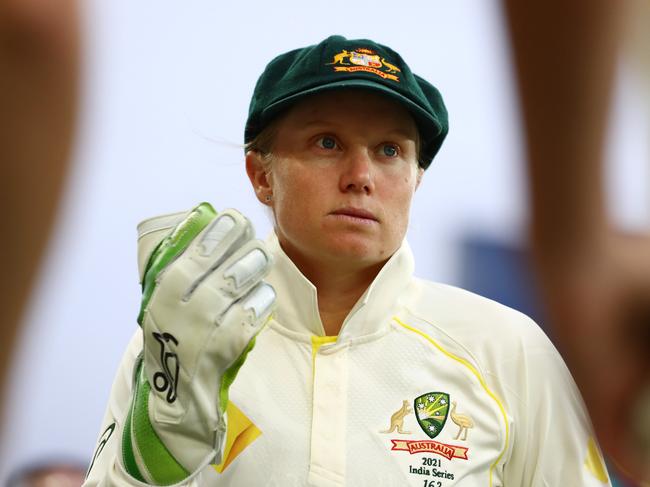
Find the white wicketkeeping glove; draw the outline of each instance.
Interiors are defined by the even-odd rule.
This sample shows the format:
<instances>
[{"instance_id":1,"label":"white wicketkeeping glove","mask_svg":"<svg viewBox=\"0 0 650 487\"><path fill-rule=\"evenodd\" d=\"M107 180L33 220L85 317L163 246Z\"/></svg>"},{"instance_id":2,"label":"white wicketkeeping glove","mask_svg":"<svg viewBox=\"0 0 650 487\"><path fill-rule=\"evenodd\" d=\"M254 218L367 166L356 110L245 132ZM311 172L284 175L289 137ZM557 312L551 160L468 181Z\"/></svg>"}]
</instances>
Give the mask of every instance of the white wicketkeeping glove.
<instances>
[{"instance_id":1,"label":"white wicketkeeping glove","mask_svg":"<svg viewBox=\"0 0 650 487\"><path fill-rule=\"evenodd\" d=\"M211 462L220 463L225 434L225 413L228 400L228 389L254 343L254 338L270 315L275 296L272 287L262 281L271 266L271 258L262 241L254 240L251 223L236 210L227 210L217 214L209 204L203 202L183 218L155 249L149 258L143 273L143 295L139 321L144 335L144 351L135 368L133 400L123 429L121 458L124 469L134 478L151 485L172 485L186 480Z\"/></svg>"}]
</instances>

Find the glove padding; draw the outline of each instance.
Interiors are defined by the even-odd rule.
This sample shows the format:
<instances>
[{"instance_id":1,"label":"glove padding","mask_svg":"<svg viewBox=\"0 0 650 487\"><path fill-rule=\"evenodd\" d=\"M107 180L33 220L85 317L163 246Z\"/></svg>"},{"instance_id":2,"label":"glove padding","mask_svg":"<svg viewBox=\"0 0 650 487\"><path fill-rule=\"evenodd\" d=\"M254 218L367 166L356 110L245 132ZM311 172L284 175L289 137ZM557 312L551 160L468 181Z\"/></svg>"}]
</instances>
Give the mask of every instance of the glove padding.
<instances>
[{"instance_id":1,"label":"glove padding","mask_svg":"<svg viewBox=\"0 0 650 487\"><path fill-rule=\"evenodd\" d=\"M272 287L262 281L270 269L271 259L262 241L254 240L251 223L236 210L227 210L217 215L209 204L203 203L189 213L156 248L149 259L143 275L143 297L139 319L144 338L143 356L136 365L133 400L123 432L123 466L132 477L152 485L171 485L185 480L210 462L220 462L225 432L224 414L228 400L228 389L254 343L254 338L270 314L276 296Z\"/></svg>"}]
</instances>

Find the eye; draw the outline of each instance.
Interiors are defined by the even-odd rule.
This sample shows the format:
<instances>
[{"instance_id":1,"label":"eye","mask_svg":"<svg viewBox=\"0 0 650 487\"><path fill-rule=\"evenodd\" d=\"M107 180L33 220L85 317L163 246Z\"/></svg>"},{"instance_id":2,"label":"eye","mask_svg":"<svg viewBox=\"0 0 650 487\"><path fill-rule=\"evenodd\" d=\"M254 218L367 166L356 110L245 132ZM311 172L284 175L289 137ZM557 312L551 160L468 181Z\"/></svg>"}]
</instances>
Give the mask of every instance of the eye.
<instances>
[{"instance_id":1,"label":"eye","mask_svg":"<svg viewBox=\"0 0 650 487\"><path fill-rule=\"evenodd\" d=\"M339 146L338 145L334 137L330 136L321 136L316 142L319 147L327 150L331 150L335 149Z\"/></svg>"},{"instance_id":2,"label":"eye","mask_svg":"<svg viewBox=\"0 0 650 487\"><path fill-rule=\"evenodd\" d=\"M396 157L400 154L399 148L396 144L388 143L382 145L381 151L383 155L390 158Z\"/></svg>"}]
</instances>

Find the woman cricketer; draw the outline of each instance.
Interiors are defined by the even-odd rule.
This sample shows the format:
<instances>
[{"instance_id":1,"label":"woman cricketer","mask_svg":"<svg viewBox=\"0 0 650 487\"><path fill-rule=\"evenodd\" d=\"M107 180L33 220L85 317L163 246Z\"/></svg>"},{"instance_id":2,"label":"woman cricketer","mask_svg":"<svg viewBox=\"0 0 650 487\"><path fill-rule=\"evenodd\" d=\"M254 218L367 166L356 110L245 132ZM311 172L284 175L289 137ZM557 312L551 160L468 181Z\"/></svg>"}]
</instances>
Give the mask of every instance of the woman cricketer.
<instances>
[{"instance_id":1,"label":"woman cricketer","mask_svg":"<svg viewBox=\"0 0 650 487\"><path fill-rule=\"evenodd\" d=\"M205 202L187 212L152 218L139 224L139 265L143 294L138 329L119 367L85 486L177 485L311 487L590 486L610 485L582 400L560 356L540 329L529 318L502 305L460 289L414 278L414 257L405 239L412 197L448 132L447 112L438 89L413 73L396 51L370 40L333 36L318 44L284 53L269 63L255 86L245 130L246 169L257 199L274 213L274 233L263 242L254 238L250 222L236 210L217 211Z\"/></svg>"}]
</instances>

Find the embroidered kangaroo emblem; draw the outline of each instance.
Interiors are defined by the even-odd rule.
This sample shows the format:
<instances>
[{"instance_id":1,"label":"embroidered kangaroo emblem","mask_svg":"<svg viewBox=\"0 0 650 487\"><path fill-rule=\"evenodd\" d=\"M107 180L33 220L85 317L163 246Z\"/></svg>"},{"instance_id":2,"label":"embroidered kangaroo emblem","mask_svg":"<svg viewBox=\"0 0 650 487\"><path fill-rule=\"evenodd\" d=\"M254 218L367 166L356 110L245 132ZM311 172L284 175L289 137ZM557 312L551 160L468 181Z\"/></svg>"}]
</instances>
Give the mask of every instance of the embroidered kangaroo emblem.
<instances>
[{"instance_id":1,"label":"embroidered kangaroo emblem","mask_svg":"<svg viewBox=\"0 0 650 487\"><path fill-rule=\"evenodd\" d=\"M350 53L346 50L343 50L342 52L335 55L333 59L333 62L326 64L339 64L348 65L350 64L345 62L345 59L350 57Z\"/></svg>"},{"instance_id":2,"label":"embroidered kangaroo emblem","mask_svg":"<svg viewBox=\"0 0 650 487\"><path fill-rule=\"evenodd\" d=\"M385 434L394 432L396 429L399 434L411 434L411 431L404 431L403 428L404 418L413 411L409 405L409 401L405 400L404 399L402 407L391 415L390 424L389 430L381 431L379 432Z\"/></svg>"}]
</instances>

